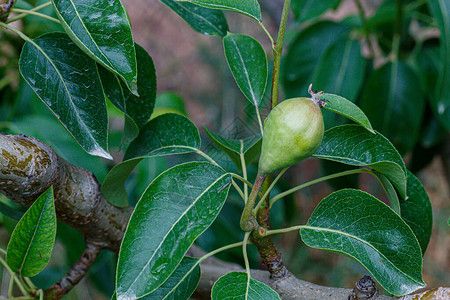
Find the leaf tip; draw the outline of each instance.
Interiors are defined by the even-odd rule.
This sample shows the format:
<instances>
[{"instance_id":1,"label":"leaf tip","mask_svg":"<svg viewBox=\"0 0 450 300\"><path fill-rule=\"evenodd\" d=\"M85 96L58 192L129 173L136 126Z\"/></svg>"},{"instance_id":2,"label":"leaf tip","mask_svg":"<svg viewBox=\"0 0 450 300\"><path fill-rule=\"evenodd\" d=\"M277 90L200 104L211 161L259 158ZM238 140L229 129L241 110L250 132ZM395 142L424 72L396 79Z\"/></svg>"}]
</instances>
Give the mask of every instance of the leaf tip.
<instances>
[{"instance_id":1,"label":"leaf tip","mask_svg":"<svg viewBox=\"0 0 450 300\"><path fill-rule=\"evenodd\" d=\"M130 90L133 95L137 97L141 97L140 96L138 92L136 81L136 79L133 79L133 80L130 86Z\"/></svg>"},{"instance_id":2,"label":"leaf tip","mask_svg":"<svg viewBox=\"0 0 450 300\"><path fill-rule=\"evenodd\" d=\"M96 147L90 151L88 153L94 156L98 156L109 160L113 160L113 158L108 151L107 151L101 147L98 146Z\"/></svg>"}]
</instances>

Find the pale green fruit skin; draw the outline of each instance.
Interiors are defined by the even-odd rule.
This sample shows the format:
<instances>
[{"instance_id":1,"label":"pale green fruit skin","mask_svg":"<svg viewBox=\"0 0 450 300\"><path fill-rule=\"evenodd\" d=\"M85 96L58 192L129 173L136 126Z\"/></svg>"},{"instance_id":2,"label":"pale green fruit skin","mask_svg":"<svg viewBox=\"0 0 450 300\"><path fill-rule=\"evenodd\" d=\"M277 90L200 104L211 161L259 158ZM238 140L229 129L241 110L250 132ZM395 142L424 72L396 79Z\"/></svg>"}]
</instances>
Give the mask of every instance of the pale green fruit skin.
<instances>
[{"instance_id":1,"label":"pale green fruit skin","mask_svg":"<svg viewBox=\"0 0 450 300\"><path fill-rule=\"evenodd\" d=\"M263 174L269 174L279 169L285 168L294 164L312 155L318 148L323 138L324 128L323 118L320 108L314 103L312 99L303 97L285 100L275 107L270 113L265 122L261 154L258 173Z\"/></svg>"}]
</instances>

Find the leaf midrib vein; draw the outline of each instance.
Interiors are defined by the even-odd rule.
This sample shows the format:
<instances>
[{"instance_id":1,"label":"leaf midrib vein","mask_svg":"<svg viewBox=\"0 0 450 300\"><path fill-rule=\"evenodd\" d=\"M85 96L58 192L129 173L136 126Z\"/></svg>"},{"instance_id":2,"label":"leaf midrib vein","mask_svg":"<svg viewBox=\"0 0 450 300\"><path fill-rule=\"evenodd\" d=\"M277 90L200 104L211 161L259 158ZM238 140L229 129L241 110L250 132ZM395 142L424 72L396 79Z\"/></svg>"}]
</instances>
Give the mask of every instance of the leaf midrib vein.
<instances>
[{"instance_id":1,"label":"leaf midrib vein","mask_svg":"<svg viewBox=\"0 0 450 300\"><path fill-rule=\"evenodd\" d=\"M129 288L123 294L127 294L129 290L133 287L136 282L140 277L144 271L148 266L154 257L157 252L161 247L163 243L169 234L172 230L179 222L183 217L197 202L197 201L219 181L223 178L229 174L225 173L218 178L207 187L200 195L196 197L192 204L190 204L187 208L180 216L172 225L164 236L160 243L159 243L158 247L155 248L154 253L148 260L148 261L144 266L141 271L136 277L134 281L130 284Z\"/></svg>"}]
</instances>

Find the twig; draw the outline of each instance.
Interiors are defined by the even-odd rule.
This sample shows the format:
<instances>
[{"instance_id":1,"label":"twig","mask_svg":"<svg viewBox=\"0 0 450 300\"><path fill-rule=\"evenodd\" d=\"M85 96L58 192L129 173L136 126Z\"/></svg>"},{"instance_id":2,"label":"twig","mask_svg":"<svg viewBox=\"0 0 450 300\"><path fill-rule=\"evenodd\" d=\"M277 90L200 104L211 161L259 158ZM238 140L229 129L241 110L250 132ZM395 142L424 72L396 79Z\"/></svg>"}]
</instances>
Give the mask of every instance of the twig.
<instances>
[{"instance_id":1,"label":"twig","mask_svg":"<svg viewBox=\"0 0 450 300\"><path fill-rule=\"evenodd\" d=\"M57 283L56 283L48 289L44 291L45 298L56 299L60 299L65 295L77 284L81 281L87 273L92 264L94 263L98 254L100 253L101 247L97 245L88 243L80 259L75 263L67 274Z\"/></svg>"}]
</instances>

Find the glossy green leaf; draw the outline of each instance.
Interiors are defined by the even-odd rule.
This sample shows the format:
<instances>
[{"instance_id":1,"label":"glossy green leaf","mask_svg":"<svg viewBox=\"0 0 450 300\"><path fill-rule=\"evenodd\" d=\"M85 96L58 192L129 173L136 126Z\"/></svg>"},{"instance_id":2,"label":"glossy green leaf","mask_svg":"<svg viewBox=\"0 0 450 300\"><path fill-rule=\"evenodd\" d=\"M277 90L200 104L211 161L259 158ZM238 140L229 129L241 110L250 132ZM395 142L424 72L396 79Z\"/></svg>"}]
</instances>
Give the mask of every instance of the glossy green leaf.
<instances>
[{"instance_id":1,"label":"glossy green leaf","mask_svg":"<svg viewBox=\"0 0 450 300\"><path fill-rule=\"evenodd\" d=\"M354 103L360 90L365 76L366 61L361 55L361 48L358 40L353 40L347 35L346 35L335 42L328 48L319 61L319 63L314 73L313 84L313 90L325 91L326 93L340 95ZM324 122L326 129L339 125L346 124L345 118L337 116L331 112L323 111ZM338 106L333 106L333 102L330 107L325 106L325 109L340 113L338 108L345 104L344 111L361 111L355 105L347 104L346 101Z\"/></svg>"},{"instance_id":2,"label":"glossy green leaf","mask_svg":"<svg viewBox=\"0 0 450 300\"><path fill-rule=\"evenodd\" d=\"M363 265L388 292L395 295L405 295L425 286L422 277L422 257L420 247L414 234L404 221L386 205L374 197L362 191L348 189L338 191L323 199L313 212L306 226L300 230L301 238L308 246L321 249L344 254L356 260Z\"/></svg>"},{"instance_id":3,"label":"glossy green leaf","mask_svg":"<svg viewBox=\"0 0 450 300\"><path fill-rule=\"evenodd\" d=\"M19 62L20 71L23 77L40 98L44 102L81 146L90 154L112 159L107 150L107 128L108 122L104 95L95 62L86 55L63 33L51 33L40 37L31 42L24 43Z\"/></svg>"},{"instance_id":4,"label":"glossy green leaf","mask_svg":"<svg viewBox=\"0 0 450 300\"><path fill-rule=\"evenodd\" d=\"M321 58L314 75L313 86L314 89L328 93L336 94L355 102L363 82L365 73L366 63L365 59L361 56L361 48L358 40L354 40L347 36L338 40L328 48Z\"/></svg>"},{"instance_id":5,"label":"glossy green leaf","mask_svg":"<svg viewBox=\"0 0 450 300\"><path fill-rule=\"evenodd\" d=\"M395 189L391 182L382 174L378 172L374 171L374 173L377 178L385 191L388 198L391 209L395 212L400 216L401 216L400 202Z\"/></svg>"},{"instance_id":6,"label":"glossy green leaf","mask_svg":"<svg viewBox=\"0 0 450 300\"><path fill-rule=\"evenodd\" d=\"M320 98L321 100L325 101L326 105L323 108L343 116L357 123L365 128L372 133L375 133L368 118L360 108L352 102L343 97L337 95L324 93Z\"/></svg>"},{"instance_id":7,"label":"glossy green leaf","mask_svg":"<svg viewBox=\"0 0 450 300\"><path fill-rule=\"evenodd\" d=\"M323 140L319 148L313 156L322 159L330 160L350 165L361 166L367 166L377 171L387 177L393 184L399 192L402 198L406 198L406 169L403 160L397 151L389 141L384 136L379 133L373 134L362 127L358 125L342 125L325 131Z\"/></svg>"},{"instance_id":8,"label":"glossy green leaf","mask_svg":"<svg viewBox=\"0 0 450 300\"><path fill-rule=\"evenodd\" d=\"M431 203L425 189L419 180L407 169L407 191L408 197L407 201L401 202L400 207L403 220L409 225L417 238L422 250L424 254L431 237L433 220Z\"/></svg>"},{"instance_id":9,"label":"glossy green leaf","mask_svg":"<svg viewBox=\"0 0 450 300\"><path fill-rule=\"evenodd\" d=\"M136 94L137 71L135 50L131 30L131 26L125 8L119 0L101 0L97 1L81 0L52 0L56 12L64 29L73 41L88 55L104 67L120 76L126 83L129 90Z\"/></svg>"},{"instance_id":10,"label":"glossy green leaf","mask_svg":"<svg viewBox=\"0 0 450 300\"><path fill-rule=\"evenodd\" d=\"M138 136L130 145L125 155L123 162L115 166L108 174L101 187L102 193L109 202L117 206L122 207L128 205L128 197L124 185L126 180L134 168L142 159L154 156L188 153L200 148L201 140L197 129L193 123L187 118L178 114L164 114L148 122L142 129Z\"/></svg>"},{"instance_id":11,"label":"glossy green leaf","mask_svg":"<svg viewBox=\"0 0 450 300\"><path fill-rule=\"evenodd\" d=\"M240 153L244 153L244 158L247 165L251 163L255 159L259 156L261 149L261 143L262 141L261 136L256 136L247 138L242 140L238 140L228 139L221 136L211 131L205 126L205 131L211 140L217 147L223 151L229 156L239 169L243 168L242 167Z\"/></svg>"},{"instance_id":12,"label":"glossy green leaf","mask_svg":"<svg viewBox=\"0 0 450 300\"><path fill-rule=\"evenodd\" d=\"M366 114L371 121L374 128L379 131L384 135L394 144L401 154L411 150L416 142L418 137L425 104L420 81L416 74L409 66L402 62L396 62L387 64L373 72L368 79L366 86L364 87L360 107Z\"/></svg>"},{"instance_id":13,"label":"glossy green leaf","mask_svg":"<svg viewBox=\"0 0 450 300\"><path fill-rule=\"evenodd\" d=\"M227 21L223 12L219 10L210 9L193 4L189 3L182 3L172 0L159 0L169 7L188 23L192 28L194 30L202 34L207 35L217 35L223 37L226 35L229 30L228 26Z\"/></svg>"},{"instance_id":14,"label":"glossy green leaf","mask_svg":"<svg viewBox=\"0 0 450 300\"><path fill-rule=\"evenodd\" d=\"M255 19L261 22L261 11L260 6L257 0L176 0L182 2L188 2L209 8L214 9L228 10L246 15Z\"/></svg>"},{"instance_id":15,"label":"glossy green leaf","mask_svg":"<svg viewBox=\"0 0 450 300\"><path fill-rule=\"evenodd\" d=\"M293 0L291 5L296 19L302 22L312 19L319 16L326 11L330 9L335 9L340 5L340 0L329 0L325 1L307 0Z\"/></svg>"},{"instance_id":16,"label":"glossy green leaf","mask_svg":"<svg viewBox=\"0 0 450 300\"><path fill-rule=\"evenodd\" d=\"M441 35L441 64L442 66L440 70L439 79L437 83L435 97L431 97L431 103L436 115L446 129L450 131L450 54L449 56L450 48L450 0L427 0L428 6L433 17L437 22Z\"/></svg>"},{"instance_id":17,"label":"glossy green leaf","mask_svg":"<svg viewBox=\"0 0 450 300\"><path fill-rule=\"evenodd\" d=\"M118 299L133 299L147 295L156 289L172 274L195 239L209 227L220 211L227 197L231 180L231 176L219 167L206 162L191 162L173 167L160 175L151 183L140 199L130 219L120 250L117 271L116 291Z\"/></svg>"},{"instance_id":18,"label":"glossy green leaf","mask_svg":"<svg viewBox=\"0 0 450 300\"><path fill-rule=\"evenodd\" d=\"M42 271L48 263L51 255L56 235L56 217L53 194L53 188L51 187L41 195L26 212L16 226L9 241L6 258L8 264L12 270L19 273L25 277L31 277Z\"/></svg>"},{"instance_id":19,"label":"glossy green leaf","mask_svg":"<svg viewBox=\"0 0 450 300\"><path fill-rule=\"evenodd\" d=\"M237 84L245 96L253 105L258 106L263 98L266 86L268 73L267 58L264 50L258 41L251 37L246 35L229 33L223 38L223 42L226 58L234 78Z\"/></svg>"},{"instance_id":20,"label":"glossy green leaf","mask_svg":"<svg viewBox=\"0 0 450 300\"><path fill-rule=\"evenodd\" d=\"M241 272L230 272L219 278L215 283L212 289L211 299L214 300L230 299L261 300L270 300L281 299L279 295L270 287L263 283L250 278L249 283L247 273Z\"/></svg>"},{"instance_id":21,"label":"glossy green leaf","mask_svg":"<svg viewBox=\"0 0 450 300\"><path fill-rule=\"evenodd\" d=\"M147 300L159 299L160 300L175 300L190 299L190 297L196 289L200 279L200 275L199 258L184 257L183 259L169 278L156 290L150 294L140 299Z\"/></svg>"},{"instance_id":22,"label":"glossy green leaf","mask_svg":"<svg viewBox=\"0 0 450 300\"><path fill-rule=\"evenodd\" d=\"M157 86L156 76L156 72L153 61L147 51L140 46L136 44L137 70L138 68L137 89L139 94L139 98L133 94L128 90L123 82L117 76L103 68L99 68L101 78L105 93L109 100L127 116L125 132L129 134L124 140L124 144L129 140L133 140L138 134L140 129L148 122L153 111L155 103Z\"/></svg>"},{"instance_id":23,"label":"glossy green leaf","mask_svg":"<svg viewBox=\"0 0 450 300\"><path fill-rule=\"evenodd\" d=\"M335 23L328 21L321 21L305 28L296 36L289 48L284 63L283 80L283 84L287 98L299 97L306 94L308 90L308 86L312 83L315 70L322 56L328 48L344 34L349 31L349 27L342 24Z\"/></svg>"}]
</instances>

